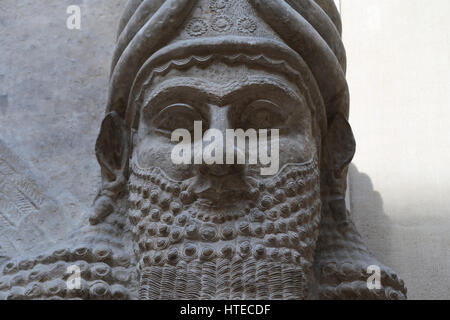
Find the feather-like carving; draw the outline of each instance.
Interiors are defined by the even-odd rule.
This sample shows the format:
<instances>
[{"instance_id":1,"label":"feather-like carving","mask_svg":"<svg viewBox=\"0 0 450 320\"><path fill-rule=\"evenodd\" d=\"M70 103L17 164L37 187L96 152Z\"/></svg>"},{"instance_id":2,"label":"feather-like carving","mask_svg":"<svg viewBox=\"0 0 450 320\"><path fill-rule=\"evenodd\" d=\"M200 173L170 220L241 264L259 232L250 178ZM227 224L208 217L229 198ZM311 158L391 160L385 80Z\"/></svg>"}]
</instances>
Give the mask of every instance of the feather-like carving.
<instances>
[{"instance_id":1,"label":"feather-like carving","mask_svg":"<svg viewBox=\"0 0 450 320\"><path fill-rule=\"evenodd\" d=\"M38 240L40 244L44 245L53 239L50 232L51 226L45 223L40 223L43 219L40 218L41 211L52 208L54 213L56 205L41 189L25 164L0 140L0 244L0 264L4 263L6 258L16 257L32 251Z\"/></svg>"}]
</instances>

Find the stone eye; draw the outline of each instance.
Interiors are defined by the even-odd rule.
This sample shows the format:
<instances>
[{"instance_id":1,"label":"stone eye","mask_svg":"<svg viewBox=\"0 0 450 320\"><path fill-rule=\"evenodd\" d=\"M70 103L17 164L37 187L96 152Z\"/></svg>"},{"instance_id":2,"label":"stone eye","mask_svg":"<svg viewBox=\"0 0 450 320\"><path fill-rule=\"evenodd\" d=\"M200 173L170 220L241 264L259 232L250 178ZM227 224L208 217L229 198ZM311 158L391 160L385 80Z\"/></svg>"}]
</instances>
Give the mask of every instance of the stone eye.
<instances>
[{"instance_id":1,"label":"stone eye","mask_svg":"<svg viewBox=\"0 0 450 320\"><path fill-rule=\"evenodd\" d=\"M276 129L281 127L284 123L284 119L279 106L272 102L268 100L256 100L249 105L244 112L241 117L242 122L242 126L245 129Z\"/></svg>"},{"instance_id":2,"label":"stone eye","mask_svg":"<svg viewBox=\"0 0 450 320\"><path fill-rule=\"evenodd\" d=\"M178 129L185 129L192 133L194 132L194 121L202 121L202 117L195 109L190 106L186 104L173 104L163 109L153 118L152 123L152 127L156 133L171 136L172 132Z\"/></svg>"}]
</instances>

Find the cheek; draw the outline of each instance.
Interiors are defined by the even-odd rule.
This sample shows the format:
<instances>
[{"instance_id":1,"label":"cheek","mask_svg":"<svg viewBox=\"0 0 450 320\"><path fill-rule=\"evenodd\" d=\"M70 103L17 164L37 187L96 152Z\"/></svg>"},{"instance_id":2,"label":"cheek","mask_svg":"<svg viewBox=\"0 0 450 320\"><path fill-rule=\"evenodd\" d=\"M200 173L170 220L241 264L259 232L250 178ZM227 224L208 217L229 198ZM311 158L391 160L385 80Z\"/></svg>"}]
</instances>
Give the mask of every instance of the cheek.
<instances>
[{"instance_id":1,"label":"cheek","mask_svg":"<svg viewBox=\"0 0 450 320\"><path fill-rule=\"evenodd\" d=\"M144 138L136 147L136 160L140 167L145 168L157 167L161 169L171 178L178 181L185 180L192 177L193 167L192 165L176 165L172 162L171 157L172 150L174 145L168 142L166 138L152 136Z\"/></svg>"},{"instance_id":2,"label":"cheek","mask_svg":"<svg viewBox=\"0 0 450 320\"><path fill-rule=\"evenodd\" d=\"M284 136L280 137L280 167L289 163L303 163L312 160L316 155L317 149L312 127L312 117L310 113L300 113L300 112L292 115L288 124L290 129L290 133ZM295 109L300 111L300 108Z\"/></svg>"},{"instance_id":3,"label":"cheek","mask_svg":"<svg viewBox=\"0 0 450 320\"><path fill-rule=\"evenodd\" d=\"M289 136L280 138L280 168L289 163L301 163L306 162L312 159L314 155L315 151L314 142L310 138L300 134L294 134Z\"/></svg>"}]
</instances>

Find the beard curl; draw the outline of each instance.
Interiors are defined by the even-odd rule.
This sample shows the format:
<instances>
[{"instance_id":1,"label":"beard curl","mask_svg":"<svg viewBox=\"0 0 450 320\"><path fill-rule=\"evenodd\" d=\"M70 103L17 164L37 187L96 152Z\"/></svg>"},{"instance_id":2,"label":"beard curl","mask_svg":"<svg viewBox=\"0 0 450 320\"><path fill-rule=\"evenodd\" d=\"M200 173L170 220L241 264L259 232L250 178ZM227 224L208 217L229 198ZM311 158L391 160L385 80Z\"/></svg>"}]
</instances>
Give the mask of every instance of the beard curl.
<instances>
[{"instance_id":1,"label":"beard curl","mask_svg":"<svg viewBox=\"0 0 450 320\"><path fill-rule=\"evenodd\" d=\"M140 278L139 299L304 299L308 297L309 282L312 278L312 266L319 227L321 209L318 161L284 167L277 176L262 180L244 178L249 188L238 198L228 198L229 206L221 207L203 203L190 188L192 181L181 182L172 180L159 168L142 169L132 159L130 167L129 204L128 218L134 239L134 252L136 256Z\"/></svg>"}]
</instances>

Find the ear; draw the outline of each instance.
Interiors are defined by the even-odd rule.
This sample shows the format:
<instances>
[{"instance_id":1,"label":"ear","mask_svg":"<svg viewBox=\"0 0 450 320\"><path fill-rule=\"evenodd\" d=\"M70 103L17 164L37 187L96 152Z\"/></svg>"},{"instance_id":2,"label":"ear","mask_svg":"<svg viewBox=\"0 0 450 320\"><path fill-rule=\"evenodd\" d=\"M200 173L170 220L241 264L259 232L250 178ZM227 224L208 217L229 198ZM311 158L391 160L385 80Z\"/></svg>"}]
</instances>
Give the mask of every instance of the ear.
<instances>
[{"instance_id":1,"label":"ear","mask_svg":"<svg viewBox=\"0 0 450 320\"><path fill-rule=\"evenodd\" d=\"M347 187L347 178L348 166L352 160L356 149L356 144L350 125L345 117L341 114L337 114L330 120L327 134L324 140L323 149L323 178L324 190L327 190L329 201L340 201L344 203L345 195Z\"/></svg>"},{"instance_id":2,"label":"ear","mask_svg":"<svg viewBox=\"0 0 450 320\"><path fill-rule=\"evenodd\" d=\"M342 114L337 114L330 124L326 138L326 144L325 142L328 169L332 171L336 177L340 177L342 172L346 169L353 159L356 149L356 144L351 127L346 118Z\"/></svg>"},{"instance_id":3,"label":"ear","mask_svg":"<svg viewBox=\"0 0 450 320\"><path fill-rule=\"evenodd\" d=\"M100 134L97 140L95 149L97 158L102 170L102 178L109 182L117 181L120 175L123 175L127 160L128 140L123 121L116 112L113 112L108 114L102 122Z\"/></svg>"},{"instance_id":4,"label":"ear","mask_svg":"<svg viewBox=\"0 0 450 320\"><path fill-rule=\"evenodd\" d=\"M125 178L128 161L128 136L123 121L115 111L107 115L103 121L98 139L97 140L95 149L97 158L101 168L102 180L102 186L94 205L94 211L90 217L90 223L93 225L100 223L105 218L114 211L115 206L114 203L121 191L125 182Z\"/></svg>"}]
</instances>

